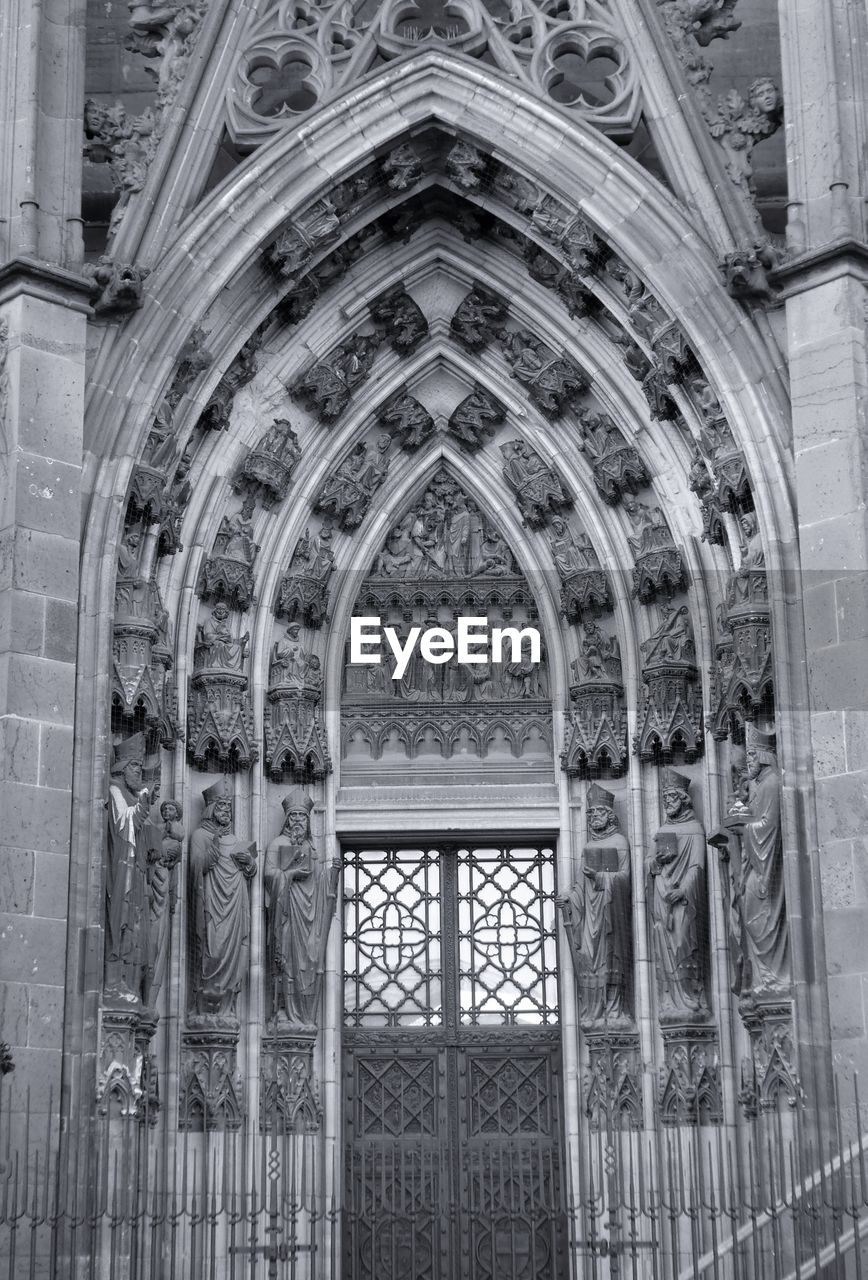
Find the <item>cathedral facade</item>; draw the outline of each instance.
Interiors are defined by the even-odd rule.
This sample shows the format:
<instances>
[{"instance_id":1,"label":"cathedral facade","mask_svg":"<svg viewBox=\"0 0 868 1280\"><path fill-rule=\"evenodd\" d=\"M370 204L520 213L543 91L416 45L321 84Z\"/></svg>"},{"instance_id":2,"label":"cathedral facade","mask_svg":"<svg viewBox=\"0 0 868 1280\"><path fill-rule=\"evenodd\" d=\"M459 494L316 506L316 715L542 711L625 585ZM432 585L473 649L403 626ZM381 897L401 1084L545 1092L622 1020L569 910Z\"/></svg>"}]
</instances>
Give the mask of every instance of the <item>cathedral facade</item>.
<instances>
[{"instance_id":1,"label":"cathedral facade","mask_svg":"<svg viewBox=\"0 0 868 1280\"><path fill-rule=\"evenodd\" d=\"M461 1280L861 1274L865 1177L857 1073L868 1064L868 797L865 239L866 11L860 0L384 0L141 0L122 7L16 0L1 14L0 271L2 874L0 878L0 1276Z\"/></svg>"}]
</instances>

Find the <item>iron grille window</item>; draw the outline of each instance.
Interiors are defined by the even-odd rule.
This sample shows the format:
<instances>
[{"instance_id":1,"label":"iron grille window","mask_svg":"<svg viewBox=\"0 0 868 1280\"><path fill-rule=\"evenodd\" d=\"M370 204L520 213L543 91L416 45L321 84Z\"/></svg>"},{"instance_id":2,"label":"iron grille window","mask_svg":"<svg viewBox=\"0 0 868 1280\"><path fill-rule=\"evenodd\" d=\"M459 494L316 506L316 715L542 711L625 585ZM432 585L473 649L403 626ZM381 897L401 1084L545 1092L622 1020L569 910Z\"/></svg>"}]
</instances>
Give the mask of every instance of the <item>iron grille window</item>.
<instances>
[{"instance_id":1,"label":"iron grille window","mask_svg":"<svg viewBox=\"0 0 868 1280\"><path fill-rule=\"evenodd\" d=\"M555 868L553 847L543 844L501 842L477 846L461 844L386 845L345 850L344 897L345 1019L349 1027L473 1025L555 1025L558 1021L555 938Z\"/></svg>"}]
</instances>

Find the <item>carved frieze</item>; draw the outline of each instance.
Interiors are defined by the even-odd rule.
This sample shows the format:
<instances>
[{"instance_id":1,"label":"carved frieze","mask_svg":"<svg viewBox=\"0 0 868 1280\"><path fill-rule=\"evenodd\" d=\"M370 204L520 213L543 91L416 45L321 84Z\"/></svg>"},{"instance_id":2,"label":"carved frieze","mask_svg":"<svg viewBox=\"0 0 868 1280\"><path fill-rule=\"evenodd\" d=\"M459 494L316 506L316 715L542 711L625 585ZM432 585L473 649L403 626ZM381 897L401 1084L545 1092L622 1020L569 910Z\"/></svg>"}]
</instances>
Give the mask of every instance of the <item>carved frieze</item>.
<instances>
[{"instance_id":1,"label":"carved frieze","mask_svg":"<svg viewBox=\"0 0 868 1280\"><path fill-rule=\"evenodd\" d=\"M664 1063L660 1072L658 1103L661 1122L667 1126L707 1124L721 1124L723 1120L723 1105L719 1057L716 1041L716 1032L712 1029L693 1028L663 1031Z\"/></svg>"},{"instance_id":2,"label":"carved frieze","mask_svg":"<svg viewBox=\"0 0 868 1280\"><path fill-rule=\"evenodd\" d=\"M687 606L674 607L667 604L660 604L658 625L652 635L641 644L643 690L639 708L638 729L634 737L634 749L644 764L653 761L669 762L675 754L682 753L688 764L696 759L703 750L702 705L692 626Z\"/></svg>"},{"instance_id":3,"label":"carved frieze","mask_svg":"<svg viewBox=\"0 0 868 1280\"><path fill-rule=\"evenodd\" d=\"M633 495L650 483L646 468L636 448L628 443L609 415L582 408L578 414L582 435L582 447L591 464L596 487L604 501L610 505L617 505L625 493Z\"/></svg>"},{"instance_id":4,"label":"carved frieze","mask_svg":"<svg viewBox=\"0 0 868 1280\"><path fill-rule=\"evenodd\" d=\"M501 333L508 314L508 305L495 294L481 285L475 285L460 303L450 321L451 332L469 350L475 353L483 350Z\"/></svg>"},{"instance_id":5,"label":"carved frieze","mask_svg":"<svg viewBox=\"0 0 868 1280\"><path fill-rule=\"evenodd\" d=\"M283 501L288 494L294 472L302 453L296 433L287 419L278 418L245 457L237 475L236 486L246 488L270 506Z\"/></svg>"},{"instance_id":6,"label":"carved frieze","mask_svg":"<svg viewBox=\"0 0 868 1280\"><path fill-rule=\"evenodd\" d=\"M291 279L307 268L315 254L327 248L339 238L341 226L340 220L330 200L322 200L313 205L282 231L275 241L265 249L263 256L268 268L281 279Z\"/></svg>"},{"instance_id":7,"label":"carved frieze","mask_svg":"<svg viewBox=\"0 0 868 1280\"><path fill-rule=\"evenodd\" d=\"M179 1109L178 1128L183 1131L212 1132L240 1129L244 1118L243 1087L237 1063L237 1049L240 1032L229 1028L204 1029L185 1032L182 1043L181 1077L179 1087Z\"/></svg>"},{"instance_id":8,"label":"carved frieze","mask_svg":"<svg viewBox=\"0 0 868 1280\"><path fill-rule=\"evenodd\" d=\"M675 545L661 508L657 506L651 507L631 497L624 502L624 507L636 534L627 538L634 556L633 591L642 604L648 604L661 595L670 597L687 584L681 553Z\"/></svg>"},{"instance_id":9,"label":"carved frieze","mask_svg":"<svg viewBox=\"0 0 868 1280\"><path fill-rule=\"evenodd\" d=\"M405 389L401 389L376 410L379 423L397 439L401 447L408 452L414 452L436 432L435 421L422 404Z\"/></svg>"},{"instance_id":10,"label":"carved frieze","mask_svg":"<svg viewBox=\"0 0 868 1280\"><path fill-rule=\"evenodd\" d=\"M255 508L255 496L247 495L240 511L223 517L216 537L212 554L204 563L200 577L198 591L203 600L224 600L231 608L246 610L254 599L254 583L253 566L259 547L253 537L252 515Z\"/></svg>"},{"instance_id":11,"label":"carved frieze","mask_svg":"<svg viewBox=\"0 0 868 1280\"><path fill-rule=\"evenodd\" d=\"M448 421L447 432L457 440L462 449L472 453L482 448L495 433L497 427L506 419L506 407L494 396L477 383L470 394L463 399L452 412Z\"/></svg>"},{"instance_id":12,"label":"carved frieze","mask_svg":"<svg viewBox=\"0 0 868 1280\"><path fill-rule=\"evenodd\" d=\"M250 767L258 758L248 684L245 668L249 638L246 632L238 640L229 622L230 610L223 601L216 603L209 619L197 626L188 716L187 744L190 760L196 768L207 769L215 760L218 767Z\"/></svg>"},{"instance_id":13,"label":"carved frieze","mask_svg":"<svg viewBox=\"0 0 868 1280\"><path fill-rule=\"evenodd\" d=\"M551 521L552 517L572 505L572 499L554 468L547 466L537 452L521 439L515 439L499 446L504 459L503 475L507 484L514 494L524 520L531 529L542 528Z\"/></svg>"},{"instance_id":14,"label":"carved frieze","mask_svg":"<svg viewBox=\"0 0 868 1280\"><path fill-rule=\"evenodd\" d=\"M362 523L375 492L383 482L388 472L390 459L391 436L382 432L377 438L374 446L363 441L358 442L323 484L314 504L314 510L335 522L338 528L345 532L352 532Z\"/></svg>"},{"instance_id":15,"label":"carved frieze","mask_svg":"<svg viewBox=\"0 0 868 1280\"><path fill-rule=\"evenodd\" d=\"M595 778L605 771L616 777L625 769L628 757L627 724L619 644L616 636L606 635L595 621L587 621L581 629L580 657L572 662L574 681L569 688L571 701L564 749L561 753L561 766L570 777Z\"/></svg>"},{"instance_id":16,"label":"carved frieze","mask_svg":"<svg viewBox=\"0 0 868 1280\"><path fill-rule=\"evenodd\" d=\"M369 310L375 325L384 330L387 341L400 356L413 352L428 334L428 321L418 304L401 284L382 295L369 305Z\"/></svg>"},{"instance_id":17,"label":"carved frieze","mask_svg":"<svg viewBox=\"0 0 868 1280\"><path fill-rule=\"evenodd\" d=\"M279 781L286 774L312 780L322 780L332 769L324 724L321 717L322 673L319 657L306 649L300 639L300 623L292 622L286 629L285 636L273 643L269 665L269 685L266 697L265 716L265 763L272 777Z\"/></svg>"},{"instance_id":18,"label":"carved frieze","mask_svg":"<svg viewBox=\"0 0 868 1280\"><path fill-rule=\"evenodd\" d=\"M561 611L567 621L573 623L581 621L584 615L596 616L612 609L608 578L587 535L583 530L573 531L562 516L553 516L548 536L556 568L561 580Z\"/></svg>"},{"instance_id":19,"label":"carved frieze","mask_svg":"<svg viewBox=\"0 0 868 1280\"><path fill-rule=\"evenodd\" d=\"M587 378L574 362L563 356L559 356L534 335L525 330L505 331L500 340L505 357L511 369L512 376L526 388L531 399L548 417L555 418L562 414L588 386Z\"/></svg>"},{"instance_id":20,"label":"carved frieze","mask_svg":"<svg viewBox=\"0 0 868 1280\"><path fill-rule=\"evenodd\" d=\"M334 566L334 553L331 545L332 535L331 524L324 522L318 534L311 536L308 529L304 531L293 553L288 572L281 579L274 608L274 615L289 622L299 621L309 628L318 629L328 619L329 583Z\"/></svg>"},{"instance_id":21,"label":"carved frieze","mask_svg":"<svg viewBox=\"0 0 868 1280\"><path fill-rule=\"evenodd\" d=\"M335 348L324 358L316 363L305 372L287 389L326 424L334 422L343 412L349 403L353 392L368 376L382 342L382 334L376 331L371 334L356 334Z\"/></svg>"}]
</instances>

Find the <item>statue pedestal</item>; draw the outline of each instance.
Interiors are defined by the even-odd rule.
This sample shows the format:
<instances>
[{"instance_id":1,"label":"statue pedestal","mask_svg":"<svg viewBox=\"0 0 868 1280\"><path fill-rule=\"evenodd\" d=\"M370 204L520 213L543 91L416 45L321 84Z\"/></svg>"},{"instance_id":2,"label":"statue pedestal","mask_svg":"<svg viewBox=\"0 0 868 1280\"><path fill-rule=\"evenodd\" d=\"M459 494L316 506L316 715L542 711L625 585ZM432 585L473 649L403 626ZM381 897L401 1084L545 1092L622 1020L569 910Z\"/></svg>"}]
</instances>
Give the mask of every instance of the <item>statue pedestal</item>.
<instances>
[{"instance_id":1,"label":"statue pedestal","mask_svg":"<svg viewBox=\"0 0 868 1280\"><path fill-rule=\"evenodd\" d=\"M314 1084L313 1069L313 1055L317 1034L316 1026L306 1026L275 1019L270 1023L262 1044L260 1101L260 1127L263 1132L290 1133L310 1133L318 1131L322 1118Z\"/></svg>"},{"instance_id":2,"label":"statue pedestal","mask_svg":"<svg viewBox=\"0 0 868 1280\"><path fill-rule=\"evenodd\" d=\"M179 1101L179 1129L195 1132L208 1132L240 1129L244 1113L242 1086L237 1069L237 1049L241 1030L236 1019L194 1015L190 1017L182 1041L182 1060Z\"/></svg>"},{"instance_id":3,"label":"statue pedestal","mask_svg":"<svg viewBox=\"0 0 868 1280\"><path fill-rule=\"evenodd\" d=\"M660 1073L659 1104L661 1122L668 1125L695 1125L699 1123L720 1124L723 1118L719 1057L715 1027L686 1022L663 1027L664 1065Z\"/></svg>"}]
</instances>

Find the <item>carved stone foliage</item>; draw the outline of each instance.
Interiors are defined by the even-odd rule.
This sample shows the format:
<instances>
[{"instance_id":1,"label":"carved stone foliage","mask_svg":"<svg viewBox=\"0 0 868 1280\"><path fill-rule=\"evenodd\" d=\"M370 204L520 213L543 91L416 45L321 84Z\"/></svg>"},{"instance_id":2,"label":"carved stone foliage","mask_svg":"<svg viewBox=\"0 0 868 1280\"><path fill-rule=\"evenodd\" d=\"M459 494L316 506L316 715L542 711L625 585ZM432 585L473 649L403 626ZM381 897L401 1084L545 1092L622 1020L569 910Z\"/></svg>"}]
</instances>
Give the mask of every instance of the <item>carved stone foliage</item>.
<instances>
[{"instance_id":1,"label":"carved stone foliage","mask_svg":"<svg viewBox=\"0 0 868 1280\"><path fill-rule=\"evenodd\" d=\"M720 1124L723 1120L723 1106L719 1059L714 1030L695 1028L690 1031L663 1031L664 1061L660 1074L658 1101L661 1122L666 1125Z\"/></svg>"},{"instance_id":2,"label":"carved stone foliage","mask_svg":"<svg viewBox=\"0 0 868 1280\"><path fill-rule=\"evenodd\" d=\"M189 757L194 766L205 769L215 762L218 767L250 767L258 758L248 686L248 679L245 669L249 638L246 632L238 640L229 621L229 607L222 601L216 604L209 618L197 627L188 717L187 742Z\"/></svg>"},{"instance_id":3,"label":"carved stone foliage","mask_svg":"<svg viewBox=\"0 0 868 1280\"><path fill-rule=\"evenodd\" d=\"M133 264L116 262L110 255L103 254L96 264L88 263L83 268L85 274L93 281L93 309L96 315L103 317L119 316L136 310L141 307L144 281L150 274L150 269Z\"/></svg>"},{"instance_id":4,"label":"carved stone foliage","mask_svg":"<svg viewBox=\"0 0 868 1280\"><path fill-rule=\"evenodd\" d=\"M298 621L313 629L321 627L328 617L329 583L334 566L334 553L331 545L332 531L329 522L324 522L318 534L312 536L306 528L293 553L288 571L281 580L274 608L275 616L290 622Z\"/></svg>"},{"instance_id":5,"label":"carved stone foliage","mask_svg":"<svg viewBox=\"0 0 868 1280\"><path fill-rule=\"evenodd\" d=\"M643 1116L641 1079L642 1069L638 1038L629 1034L610 1032L603 1035L591 1033L586 1036L589 1053L589 1062L584 1081L584 1109L593 1129L641 1128Z\"/></svg>"},{"instance_id":6,"label":"carved stone foliage","mask_svg":"<svg viewBox=\"0 0 868 1280\"><path fill-rule=\"evenodd\" d=\"M313 1075L313 1055L316 1033L281 1028L265 1036L262 1043L260 1094L260 1127L262 1131L282 1134L318 1132L321 1122L321 1112Z\"/></svg>"},{"instance_id":7,"label":"carved stone foliage","mask_svg":"<svg viewBox=\"0 0 868 1280\"><path fill-rule=\"evenodd\" d=\"M155 84L158 115L162 116L173 100L182 80L198 34L199 26L207 7L206 0L176 0L168 5L160 0L135 0L130 6L129 25L131 29L124 41L125 48L153 61L156 65L145 67L146 72Z\"/></svg>"},{"instance_id":8,"label":"carved stone foliage","mask_svg":"<svg viewBox=\"0 0 868 1280\"><path fill-rule=\"evenodd\" d=\"M342 865L339 859L333 860L327 869L323 867L311 836L310 815L314 803L306 792L296 787L282 799L284 822L281 830L268 846L263 873L267 964L270 990L270 1017L274 1027L314 1028L318 1019L327 940L335 908Z\"/></svg>"},{"instance_id":9,"label":"carved stone foliage","mask_svg":"<svg viewBox=\"0 0 868 1280\"><path fill-rule=\"evenodd\" d=\"M549 417L556 418L564 412L588 386L586 377L574 362L565 357L559 356L531 333L524 330L505 331L501 339L502 347L513 377L526 388L532 401Z\"/></svg>"},{"instance_id":10,"label":"carved stone foliage","mask_svg":"<svg viewBox=\"0 0 868 1280\"><path fill-rule=\"evenodd\" d=\"M244 344L212 393L197 423L200 428L206 430L227 430L231 422L231 411L237 392L255 377L258 367L257 356L262 344L262 333L258 329Z\"/></svg>"},{"instance_id":11,"label":"carved stone foliage","mask_svg":"<svg viewBox=\"0 0 868 1280\"><path fill-rule=\"evenodd\" d=\"M272 425L245 457L238 473L236 484L251 491L254 496L262 497L267 506L281 502L288 494L294 472L302 453L296 433L287 419L275 419Z\"/></svg>"},{"instance_id":12,"label":"carved stone foliage","mask_svg":"<svg viewBox=\"0 0 868 1280\"><path fill-rule=\"evenodd\" d=\"M181 1131L208 1132L240 1129L244 1116L243 1088L237 1065L237 1048L240 1031L224 1028L204 1029L186 1032L183 1037L178 1126Z\"/></svg>"},{"instance_id":13,"label":"carved stone foliage","mask_svg":"<svg viewBox=\"0 0 868 1280\"><path fill-rule=\"evenodd\" d=\"M726 37L742 25L732 13L738 0L657 0L658 6L664 11L669 25L678 27L701 47L706 47L714 39Z\"/></svg>"},{"instance_id":14,"label":"carved stone foliage","mask_svg":"<svg viewBox=\"0 0 868 1280\"><path fill-rule=\"evenodd\" d=\"M454 437L466 452L475 452L484 446L495 433L497 427L505 420L506 414L505 406L477 382L472 392L459 403L453 411L448 421L448 433Z\"/></svg>"},{"instance_id":15,"label":"carved stone foliage","mask_svg":"<svg viewBox=\"0 0 868 1280\"><path fill-rule=\"evenodd\" d=\"M688 764L696 759L703 750L701 690L699 686L692 626L686 604L676 608L663 603L659 608L659 622L653 634L641 644L643 690L639 710L638 729L634 737L634 749L644 763L655 761L668 763L675 754L682 753Z\"/></svg>"},{"instance_id":16,"label":"carved stone foliage","mask_svg":"<svg viewBox=\"0 0 868 1280\"><path fill-rule=\"evenodd\" d=\"M646 896L657 985L659 1021L662 1027L707 1021L709 1015L706 990L709 961L709 935L706 880L706 842L704 829L696 818L690 796L690 779L669 768L662 779L662 795L665 821L655 834L653 848L646 861Z\"/></svg>"},{"instance_id":17,"label":"carved stone foliage","mask_svg":"<svg viewBox=\"0 0 868 1280\"><path fill-rule=\"evenodd\" d=\"M189 854L188 918L190 949L190 1002L188 1026L237 1035L238 1023L236 1013L237 998L246 979L249 965L250 913L249 884L257 869L256 844L239 838L234 832L234 807L225 778L203 791L204 808L200 822L191 836Z\"/></svg>"},{"instance_id":18,"label":"carved stone foliage","mask_svg":"<svg viewBox=\"0 0 868 1280\"><path fill-rule=\"evenodd\" d=\"M524 0L501 12L477 0L463 5L460 13L434 6L434 10L410 10L396 0L357 10L330 0L302 13L287 0L273 0L249 30L227 91L227 115L232 139L244 148L260 145L275 133L294 127L306 113L341 94L374 67L424 47L444 47L469 57L484 57L490 68L549 103L553 101L615 138L630 138L636 125L641 101L639 83L626 40L608 8L596 0L560 11L536 0ZM402 144L382 160L383 172L393 190L404 191L422 176L421 162L410 144ZM601 99L595 77L586 86L584 68L602 47L612 64L606 76L607 92ZM306 69L300 86L286 87L280 80L280 69L289 65ZM272 68L280 98L275 110L274 91L263 85L263 72ZM569 54L572 63L565 94L562 60ZM459 159L461 175L479 172L469 160ZM459 140L452 152L472 149Z\"/></svg>"},{"instance_id":19,"label":"carved stone foliage","mask_svg":"<svg viewBox=\"0 0 868 1280\"><path fill-rule=\"evenodd\" d=\"M352 532L362 523L375 492L385 480L389 467L390 434L382 433L377 437L375 446L360 440L324 482L314 504L314 510L335 522L338 528L345 532Z\"/></svg>"},{"instance_id":20,"label":"carved stone foliage","mask_svg":"<svg viewBox=\"0 0 868 1280\"><path fill-rule=\"evenodd\" d=\"M376 299L368 308L376 325L384 329L386 338L394 350L400 355L411 354L428 334L428 322L420 307L401 284Z\"/></svg>"},{"instance_id":21,"label":"carved stone foliage","mask_svg":"<svg viewBox=\"0 0 868 1280\"><path fill-rule=\"evenodd\" d=\"M630 847L620 828L614 809L614 795L593 782L587 793L588 837L582 852L581 866L576 882L558 899L575 971L579 997L581 1025L587 1031L615 1030L632 1028L632 948Z\"/></svg>"},{"instance_id":22,"label":"carved stone foliage","mask_svg":"<svg viewBox=\"0 0 868 1280\"><path fill-rule=\"evenodd\" d=\"M108 165L113 187L120 195L112 211L109 227L109 238L115 233L132 196L141 191L158 142L158 122L153 109L149 106L139 115L130 117L121 101L108 106L88 98L84 105L85 158L92 163L104 163Z\"/></svg>"},{"instance_id":23,"label":"carved stone foliage","mask_svg":"<svg viewBox=\"0 0 868 1280\"><path fill-rule=\"evenodd\" d=\"M458 306L450 322L451 331L464 347L473 352L481 351L500 335L508 314L508 306L502 299L479 284L475 284Z\"/></svg>"},{"instance_id":24,"label":"carved stone foliage","mask_svg":"<svg viewBox=\"0 0 868 1280\"><path fill-rule=\"evenodd\" d=\"M397 439L401 447L408 452L414 452L436 432L435 421L422 404L405 389L395 394L378 409L377 414L378 421Z\"/></svg>"},{"instance_id":25,"label":"carved stone foliage","mask_svg":"<svg viewBox=\"0 0 868 1280\"><path fill-rule=\"evenodd\" d=\"M349 403L354 389L368 377L383 338L379 331L372 334L356 334L338 346L299 377L289 390L326 424L334 422L343 412Z\"/></svg>"},{"instance_id":26,"label":"carved stone foliage","mask_svg":"<svg viewBox=\"0 0 868 1280\"><path fill-rule=\"evenodd\" d=\"M300 624L293 622L286 629L285 636L273 643L269 665L269 682L265 710L265 763L273 778L280 781L286 774L302 779L321 780L332 770L325 729L321 718L322 674L319 657L305 648L300 638Z\"/></svg>"},{"instance_id":27,"label":"carved stone foliage","mask_svg":"<svg viewBox=\"0 0 868 1280\"><path fill-rule=\"evenodd\" d=\"M458 138L446 157L445 166L449 178L464 192L475 192L481 189L483 181L490 157L468 142Z\"/></svg>"},{"instance_id":28,"label":"carved stone foliage","mask_svg":"<svg viewBox=\"0 0 868 1280\"><path fill-rule=\"evenodd\" d=\"M642 604L648 604L660 595L671 596L687 584L681 553L674 543L660 506L651 507L633 498L624 501L624 508L635 531L635 536L629 536L628 541L634 554L633 591Z\"/></svg>"},{"instance_id":29,"label":"carved stone foliage","mask_svg":"<svg viewBox=\"0 0 868 1280\"><path fill-rule=\"evenodd\" d=\"M287 226L272 244L266 248L263 255L267 267L280 278L291 279L305 270L315 255L333 244L340 237L341 224L331 200L322 200L313 205Z\"/></svg>"},{"instance_id":30,"label":"carved stone foliage","mask_svg":"<svg viewBox=\"0 0 868 1280\"><path fill-rule=\"evenodd\" d=\"M198 590L203 600L224 600L232 608L246 610L254 599L254 583L253 566L259 547L253 537L252 515L255 508L255 498L250 494L244 501L241 511L223 517L216 537L212 554L202 567Z\"/></svg>"},{"instance_id":31,"label":"carved stone foliage","mask_svg":"<svg viewBox=\"0 0 868 1280\"><path fill-rule=\"evenodd\" d=\"M575 679L570 688L571 706L564 750L561 754L561 766L570 776L595 778L605 771L615 776L623 772L628 760L626 710L623 700L624 694L619 644L616 636L607 636L594 621L586 621L581 630L580 657L571 663Z\"/></svg>"},{"instance_id":32,"label":"carved stone foliage","mask_svg":"<svg viewBox=\"0 0 868 1280\"><path fill-rule=\"evenodd\" d=\"M604 501L610 505L617 505L625 493L634 495L651 482L643 462L634 446L628 444L623 435L609 415L581 408L578 413L582 437L582 447L591 464L596 487Z\"/></svg>"},{"instance_id":33,"label":"carved stone foliage","mask_svg":"<svg viewBox=\"0 0 868 1280\"><path fill-rule=\"evenodd\" d=\"M705 110L711 134L721 149L727 174L733 183L750 202L755 194L752 167L752 152L757 143L771 136L781 125L783 113L783 101L780 91L769 77L763 76L754 80L749 87L746 102L736 89L719 98L715 107L708 100Z\"/></svg>"},{"instance_id":34,"label":"carved stone foliage","mask_svg":"<svg viewBox=\"0 0 868 1280\"><path fill-rule=\"evenodd\" d=\"M739 1101L748 1117L753 1117L762 1112L777 1110L783 1102L788 1108L795 1108L804 1095L795 1068L792 1027L792 1011L789 1002L767 1004L750 1010L744 1018L751 1036L751 1058L743 1062Z\"/></svg>"},{"instance_id":35,"label":"carved stone foliage","mask_svg":"<svg viewBox=\"0 0 868 1280\"><path fill-rule=\"evenodd\" d=\"M141 578L138 566L140 541L139 531L134 528L127 533L119 555L112 648L111 699L113 726L120 731L143 727L150 738L169 748L183 735L177 716L177 699L171 671L173 663L170 621L155 580Z\"/></svg>"},{"instance_id":36,"label":"carved stone foliage","mask_svg":"<svg viewBox=\"0 0 868 1280\"><path fill-rule=\"evenodd\" d=\"M601 567L596 553L587 535L583 530L573 531L562 516L554 516L547 532L556 568L561 579L561 611L566 620L571 623L580 622L585 614L593 616L613 610L608 579Z\"/></svg>"},{"instance_id":37,"label":"carved stone foliage","mask_svg":"<svg viewBox=\"0 0 868 1280\"><path fill-rule=\"evenodd\" d=\"M504 479L514 493L524 521L531 529L539 529L549 523L554 515L572 505L572 499L554 468L547 466L536 451L519 438L499 446L504 459L503 470Z\"/></svg>"}]
</instances>

